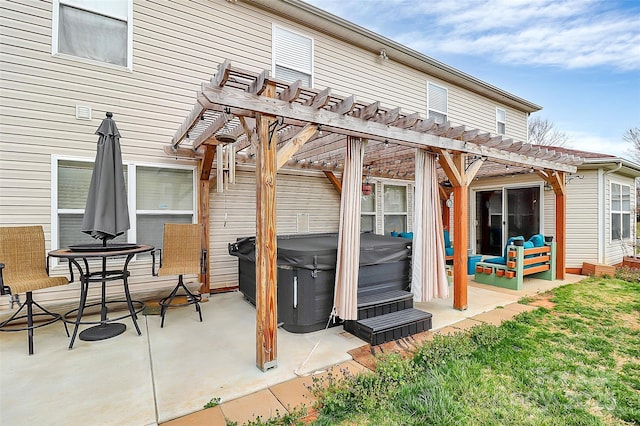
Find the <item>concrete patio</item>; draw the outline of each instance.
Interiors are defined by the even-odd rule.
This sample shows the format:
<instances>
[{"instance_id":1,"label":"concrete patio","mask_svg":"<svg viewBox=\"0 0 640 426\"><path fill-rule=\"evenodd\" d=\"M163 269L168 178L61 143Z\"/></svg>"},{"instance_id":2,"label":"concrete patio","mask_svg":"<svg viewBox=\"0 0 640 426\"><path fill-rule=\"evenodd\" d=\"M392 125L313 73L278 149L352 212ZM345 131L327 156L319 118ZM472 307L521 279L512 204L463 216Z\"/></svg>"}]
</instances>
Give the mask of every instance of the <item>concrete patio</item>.
<instances>
[{"instance_id":1,"label":"concrete patio","mask_svg":"<svg viewBox=\"0 0 640 426\"><path fill-rule=\"evenodd\" d=\"M126 333L111 339L95 342L77 340L73 349L67 349L68 339L61 323L35 330L35 355L27 356L26 333L2 333L0 345L0 425L82 425L89 424L112 425L154 425L175 419L171 424L224 424L224 418L241 423L261 415L266 418L303 402L311 373L321 373L331 366L340 364L353 371L364 368L353 361L348 351L363 346L365 342L343 331L342 326L306 334L295 334L278 329L278 367L262 372L255 365L255 310L238 291L211 296L208 302L202 304L204 322L200 323L193 307L169 310L163 329L158 315L139 316L142 336L137 335L129 318L123 321L127 326ZM456 322L466 327L481 322L498 322L511 316L485 314L497 308L515 304L520 298L583 279L578 275L568 275L564 281L525 280L525 288L519 292L470 282L468 292L469 308L464 311L453 310L451 298L415 305L433 314L433 331L456 330ZM213 410L201 410L212 398L220 398L222 404Z\"/></svg>"}]
</instances>

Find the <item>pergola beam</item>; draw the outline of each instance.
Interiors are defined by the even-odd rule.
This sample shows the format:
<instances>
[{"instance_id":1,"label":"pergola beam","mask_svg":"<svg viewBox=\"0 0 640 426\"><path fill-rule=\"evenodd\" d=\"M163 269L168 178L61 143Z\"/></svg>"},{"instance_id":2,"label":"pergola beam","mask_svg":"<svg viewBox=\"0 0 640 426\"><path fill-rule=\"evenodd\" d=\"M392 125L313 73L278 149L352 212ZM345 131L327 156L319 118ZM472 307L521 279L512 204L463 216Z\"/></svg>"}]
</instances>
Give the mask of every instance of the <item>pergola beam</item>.
<instances>
[{"instance_id":1,"label":"pergola beam","mask_svg":"<svg viewBox=\"0 0 640 426\"><path fill-rule=\"evenodd\" d=\"M343 193L342 192L342 183L333 172L327 171L323 171L325 175L331 183L334 188L337 192L339 194Z\"/></svg>"},{"instance_id":2,"label":"pergola beam","mask_svg":"<svg viewBox=\"0 0 640 426\"><path fill-rule=\"evenodd\" d=\"M575 166L548 160L539 160L533 157L492 148L482 145L477 145L471 142L459 141L420 132L408 129L404 129L370 121L349 115L340 115L324 109L318 109L306 106L281 101L277 99L268 99L236 90L221 88L203 87L201 103L208 109L221 109L226 106L246 112L252 115L259 113L283 117L286 124L303 125L311 122L322 125L324 131L368 139L387 140L399 144L422 148L437 148L489 157L509 163L526 167L547 168L573 173L577 170ZM235 111L231 112L236 115L243 115Z\"/></svg>"},{"instance_id":3,"label":"pergola beam","mask_svg":"<svg viewBox=\"0 0 640 426\"><path fill-rule=\"evenodd\" d=\"M313 124L307 124L295 137L290 140L282 147L278 150L277 157L277 169L280 169L307 141L317 133L317 126Z\"/></svg>"}]
</instances>

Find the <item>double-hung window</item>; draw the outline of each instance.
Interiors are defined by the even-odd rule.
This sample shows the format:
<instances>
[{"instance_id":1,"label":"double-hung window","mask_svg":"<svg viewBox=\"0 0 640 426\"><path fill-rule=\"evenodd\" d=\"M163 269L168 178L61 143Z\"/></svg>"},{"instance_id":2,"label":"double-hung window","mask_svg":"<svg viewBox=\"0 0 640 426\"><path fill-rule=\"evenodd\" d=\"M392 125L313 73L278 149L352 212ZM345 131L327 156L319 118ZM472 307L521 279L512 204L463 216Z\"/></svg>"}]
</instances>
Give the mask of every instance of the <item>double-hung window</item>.
<instances>
[{"instance_id":1,"label":"double-hung window","mask_svg":"<svg viewBox=\"0 0 640 426\"><path fill-rule=\"evenodd\" d=\"M126 163L124 167L131 226L128 232L111 241L148 244L162 248L163 223L194 223L196 218L196 205L195 194L196 182L195 167L171 167L131 163ZM67 159L54 157L53 162L52 209L52 248L59 248L77 244L96 243L90 236L81 232L81 226L93 169L93 161L83 159Z\"/></svg>"},{"instance_id":2,"label":"double-hung window","mask_svg":"<svg viewBox=\"0 0 640 426\"><path fill-rule=\"evenodd\" d=\"M403 185L384 185L383 190L383 200L384 234L388 235L392 232L397 232L399 233L407 231L407 212L408 208L407 197L407 186Z\"/></svg>"},{"instance_id":3,"label":"double-hung window","mask_svg":"<svg viewBox=\"0 0 640 426\"><path fill-rule=\"evenodd\" d=\"M314 43L312 38L296 32L274 25L273 28L273 71L276 78L291 83L301 79L303 87L313 87L313 57Z\"/></svg>"},{"instance_id":4,"label":"double-hung window","mask_svg":"<svg viewBox=\"0 0 640 426\"><path fill-rule=\"evenodd\" d=\"M443 87L430 82L427 85L427 118L434 118L438 124L443 124L448 120L447 105L447 99L448 93L447 89Z\"/></svg>"},{"instance_id":5,"label":"double-hung window","mask_svg":"<svg viewBox=\"0 0 640 426\"><path fill-rule=\"evenodd\" d=\"M630 186L616 183L611 183L611 202L610 206L611 210L611 240L623 240L631 238L631 207Z\"/></svg>"},{"instance_id":6,"label":"double-hung window","mask_svg":"<svg viewBox=\"0 0 640 426\"><path fill-rule=\"evenodd\" d=\"M500 108L496 108L496 130L498 134L503 135L506 133L506 112L505 110Z\"/></svg>"},{"instance_id":7,"label":"double-hung window","mask_svg":"<svg viewBox=\"0 0 640 426\"><path fill-rule=\"evenodd\" d=\"M52 55L62 55L131 69L132 55L132 28L133 0L53 0Z\"/></svg>"}]
</instances>

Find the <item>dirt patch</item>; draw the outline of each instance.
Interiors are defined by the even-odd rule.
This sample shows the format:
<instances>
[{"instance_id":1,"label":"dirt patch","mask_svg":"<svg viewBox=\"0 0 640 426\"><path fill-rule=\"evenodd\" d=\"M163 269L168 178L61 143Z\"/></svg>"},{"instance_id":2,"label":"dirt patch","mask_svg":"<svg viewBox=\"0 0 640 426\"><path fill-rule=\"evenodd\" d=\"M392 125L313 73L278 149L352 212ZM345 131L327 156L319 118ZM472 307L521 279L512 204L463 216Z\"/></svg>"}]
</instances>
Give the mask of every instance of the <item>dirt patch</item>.
<instances>
[{"instance_id":1,"label":"dirt patch","mask_svg":"<svg viewBox=\"0 0 640 426\"><path fill-rule=\"evenodd\" d=\"M640 325L638 315L631 314L627 314L619 313L618 317L625 325L627 327L633 330L640 330Z\"/></svg>"},{"instance_id":2,"label":"dirt patch","mask_svg":"<svg viewBox=\"0 0 640 426\"><path fill-rule=\"evenodd\" d=\"M370 370L375 371L379 356L386 354L396 353L404 358L412 356L420 345L426 341L433 339L433 332L427 331L407 337L375 346L365 345L347 352L354 358L352 359Z\"/></svg>"},{"instance_id":3,"label":"dirt patch","mask_svg":"<svg viewBox=\"0 0 640 426\"><path fill-rule=\"evenodd\" d=\"M375 371L376 367L377 360L372 350L370 345L365 345L347 352L352 356L353 360L357 362L370 370Z\"/></svg>"},{"instance_id":4,"label":"dirt patch","mask_svg":"<svg viewBox=\"0 0 640 426\"><path fill-rule=\"evenodd\" d=\"M556 304L552 302L551 299L553 296L550 294L543 294L537 296L529 302L529 305L538 307L542 307L550 310L554 308Z\"/></svg>"}]
</instances>

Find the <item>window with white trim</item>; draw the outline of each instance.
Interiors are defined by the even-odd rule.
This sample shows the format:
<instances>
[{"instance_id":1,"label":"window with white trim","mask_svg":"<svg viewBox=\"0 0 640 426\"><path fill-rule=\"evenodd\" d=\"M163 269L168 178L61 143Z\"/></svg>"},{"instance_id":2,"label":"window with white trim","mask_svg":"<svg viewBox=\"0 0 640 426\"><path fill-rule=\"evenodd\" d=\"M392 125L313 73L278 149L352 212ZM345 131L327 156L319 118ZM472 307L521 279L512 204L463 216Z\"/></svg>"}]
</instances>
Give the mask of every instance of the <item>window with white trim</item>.
<instances>
[{"instance_id":1,"label":"window with white trim","mask_svg":"<svg viewBox=\"0 0 640 426\"><path fill-rule=\"evenodd\" d=\"M427 85L427 118L434 118L437 123L442 124L448 120L447 105L448 90L445 88L429 82Z\"/></svg>"},{"instance_id":2,"label":"window with white trim","mask_svg":"<svg viewBox=\"0 0 640 426\"><path fill-rule=\"evenodd\" d=\"M132 23L133 5L132 0L53 0L52 51L53 55L62 55L124 67L131 69L132 55Z\"/></svg>"},{"instance_id":3,"label":"window with white trim","mask_svg":"<svg viewBox=\"0 0 640 426\"><path fill-rule=\"evenodd\" d=\"M611 200L610 204L611 218L611 240L623 240L631 238L631 189L629 185L611 183Z\"/></svg>"},{"instance_id":4,"label":"window with white trim","mask_svg":"<svg viewBox=\"0 0 640 426\"><path fill-rule=\"evenodd\" d=\"M363 192L361 196L361 232L369 232L376 233L376 184L367 182L363 184ZM370 190L365 190L365 185L370 185ZM366 191L368 194L364 195Z\"/></svg>"},{"instance_id":5,"label":"window with white trim","mask_svg":"<svg viewBox=\"0 0 640 426\"><path fill-rule=\"evenodd\" d=\"M496 108L496 130L498 134L503 135L506 133L506 112L505 110L500 108Z\"/></svg>"},{"instance_id":6,"label":"window with white trim","mask_svg":"<svg viewBox=\"0 0 640 426\"><path fill-rule=\"evenodd\" d=\"M172 167L126 163L124 169L131 223L131 230L111 241L149 244L161 248L164 223L194 223L196 219L196 205L195 194L196 182L195 167ZM80 231L93 169L93 160L54 158L53 167L52 210L55 218L52 222L52 248L59 248L77 244L96 243L91 237Z\"/></svg>"},{"instance_id":7,"label":"window with white trim","mask_svg":"<svg viewBox=\"0 0 640 426\"><path fill-rule=\"evenodd\" d=\"M384 234L388 235L392 232L397 232L399 233L407 231L408 204L407 201L407 185L383 185L383 212Z\"/></svg>"},{"instance_id":8,"label":"window with white trim","mask_svg":"<svg viewBox=\"0 0 640 426\"><path fill-rule=\"evenodd\" d=\"M306 87L312 87L313 83L313 58L314 42L312 38L296 32L274 25L273 28L273 69L274 75L277 79L292 83L298 80L302 80L302 85Z\"/></svg>"}]
</instances>

